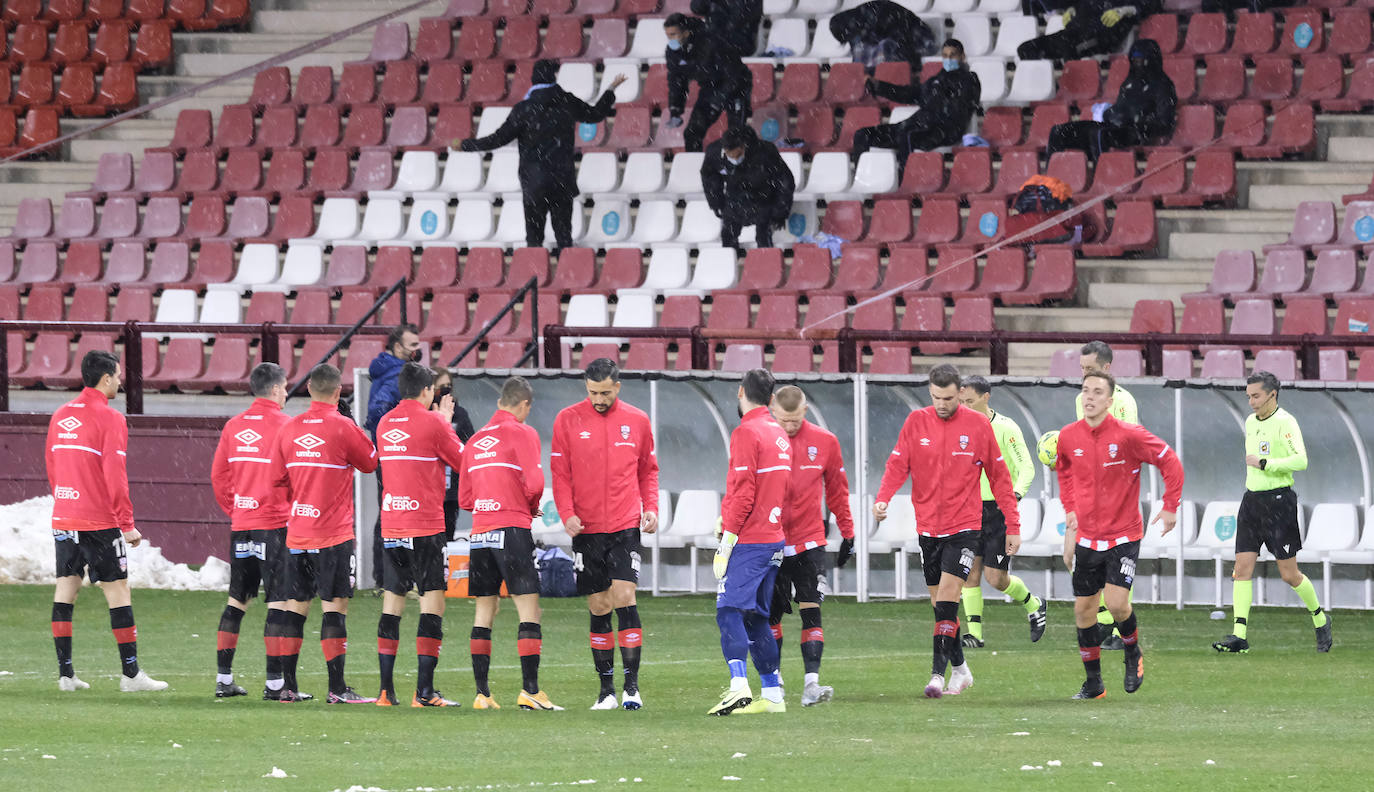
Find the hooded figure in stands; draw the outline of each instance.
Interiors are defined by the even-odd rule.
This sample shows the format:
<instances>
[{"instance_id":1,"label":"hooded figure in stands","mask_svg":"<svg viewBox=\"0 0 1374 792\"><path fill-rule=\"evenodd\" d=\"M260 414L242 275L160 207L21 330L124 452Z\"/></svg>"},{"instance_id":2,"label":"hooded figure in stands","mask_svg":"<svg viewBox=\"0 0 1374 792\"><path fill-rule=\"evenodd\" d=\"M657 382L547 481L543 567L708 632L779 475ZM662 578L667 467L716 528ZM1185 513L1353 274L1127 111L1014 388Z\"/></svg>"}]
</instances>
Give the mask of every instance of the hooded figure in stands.
<instances>
[{"instance_id":1,"label":"hooded figure in stands","mask_svg":"<svg viewBox=\"0 0 1374 792\"><path fill-rule=\"evenodd\" d=\"M942 48L943 70L924 82L919 83L919 70L914 69L912 84L905 86L869 79L866 84L867 91L875 96L902 103L919 105L917 111L902 122L859 129L855 134L852 155L855 160L872 147L896 149L899 173L912 150L927 150L960 143L979 104L981 93L980 80L968 69L963 44L955 39L947 39Z\"/></svg>"},{"instance_id":2,"label":"hooded figure in stands","mask_svg":"<svg viewBox=\"0 0 1374 792\"><path fill-rule=\"evenodd\" d=\"M1047 148L1048 154L1071 149L1084 150L1093 161L1104 151L1164 142L1172 134L1176 120L1177 95L1174 83L1164 71L1161 50L1155 40L1141 39L1131 46L1129 72L1114 102L1093 105L1094 120L1070 122L1054 126L1049 136Z\"/></svg>"},{"instance_id":3,"label":"hooded figure in stands","mask_svg":"<svg viewBox=\"0 0 1374 792\"><path fill-rule=\"evenodd\" d=\"M690 7L692 14L704 18L707 30L725 47L741 58L753 56L758 45L759 30L763 12L763 0L691 0Z\"/></svg>"},{"instance_id":4,"label":"hooded figure in stands","mask_svg":"<svg viewBox=\"0 0 1374 792\"><path fill-rule=\"evenodd\" d=\"M540 247L544 242L546 216L550 218L555 237L555 252L573 245L572 226L573 198L578 194L574 162L575 144L574 135L577 122L598 123L612 113L615 102L614 89L625 79L624 75L617 76L595 105L589 105L555 84L560 64L557 60L547 59L536 62L532 74L532 85L521 102L516 104L501 127L486 137L462 140L455 147L467 152L493 150L517 140L519 155L518 173L523 195L527 246Z\"/></svg>"},{"instance_id":5,"label":"hooded figure in stands","mask_svg":"<svg viewBox=\"0 0 1374 792\"><path fill-rule=\"evenodd\" d=\"M773 247L772 232L785 224L791 212L795 187L794 177L773 144L759 139L749 126L729 128L721 138L707 147L700 172L708 205L722 221L722 246L737 247L739 234L744 226L754 225L757 245L761 248Z\"/></svg>"},{"instance_id":6,"label":"hooded figure in stands","mask_svg":"<svg viewBox=\"0 0 1374 792\"><path fill-rule=\"evenodd\" d=\"M890 0L871 0L854 8L835 14L830 21L830 32L838 42L850 44L853 61L865 64L866 70L871 75L878 63L890 61L905 61L911 64L913 73L919 73L922 56L937 54L935 33L910 10Z\"/></svg>"},{"instance_id":7,"label":"hooded figure in stands","mask_svg":"<svg viewBox=\"0 0 1374 792\"><path fill-rule=\"evenodd\" d=\"M1080 0L1067 6L1062 15L1065 26L1061 31L1032 39L1020 45L1017 53L1020 60L1070 60L1117 52L1135 26L1146 16L1160 11L1160 0L1134 0L1128 3L1121 0Z\"/></svg>"},{"instance_id":8,"label":"hooded figure in stands","mask_svg":"<svg viewBox=\"0 0 1374 792\"><path fill-rule=\"evenodd\" d=\"M681 127L691 81L698 82L699 92L684 131L684 148L690 152L702 151L705 134L723 112L729 127L742 127L747 123L751 110L752 74L744 64L737 49L717 33L713 32L703 20L675 13L665 19L663 25L668 42L665 52L668 87L668 118L659 122L671 128Z\"/></svg>"}]
</instances>

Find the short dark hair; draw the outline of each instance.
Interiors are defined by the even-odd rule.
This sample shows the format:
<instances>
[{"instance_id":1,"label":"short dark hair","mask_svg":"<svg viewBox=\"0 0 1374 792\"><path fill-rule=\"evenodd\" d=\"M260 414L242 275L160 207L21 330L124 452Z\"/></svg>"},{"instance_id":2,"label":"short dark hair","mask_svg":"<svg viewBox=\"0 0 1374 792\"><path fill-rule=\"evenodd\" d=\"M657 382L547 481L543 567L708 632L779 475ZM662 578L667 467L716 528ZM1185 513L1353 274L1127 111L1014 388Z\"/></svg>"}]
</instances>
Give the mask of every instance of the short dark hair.
<instances>
[{"instance_id":1,"label":"short dark hair","mask_svg":"<svg viewBox=\"0 0 1374 792\"><path fill-rule=\"evenodd\" d=\"M604 357L593 360L587 367L584 376L586 381L599 382L607 380L614 382L620 382L620 370L618 365L615 361Z\"/></svg>"},{"instance_id":2,"label":"short dark hair","mask_svg":"<svg viewBox=\"0 0 1374 792\"><path fill-rule=\"evenodd\" d=\"M1114 394L1116 389L1116 382L1114 377L1108 372L1098 369L1093 369L1084 375L1083 380L1085 381L1092 378L1096 378L1104 380L1107 384L1109 394Z\"/></svg>"},{"instance_id":3,"label":"short dark hair","mask_svg":"<svg viewBox=\"0 0 1374 792\"><path fill-rule=\"evenodd\" d=\"M342 376L339 369L327 363L321 363L312 369L309 376L308 389L311 393L324 395L333 393L342 384Z\"/></svg>"},{"instance_id":4,"label":"short dark hair","mask_svg":"<svg viewBox=\"0 0 1374 792\"><path fill-rule=\"evenodd\" d=\"M1255 370L1246 380L1247 384L1261 384L1264 390L1269 393L1274 393L1280 391L1280 381L1278 377L1271 372L1262 370Z\"/></svg>"},{"instance_id":5,"label":"short dark hair","mask_svg":"<svg viewBox=\"0 0 1374 792\"><path fill-rule=\"evenodd\" d=\"M936 387L958 386L961 381L960 373L954 365L950 364L939 364L931 369L928 376L930 384Z\"/></svg>"},{"instance_id":6,"label":"short dark hair","mask_svg":"<svg viewBox=\"0 0 1374 792\"><path fill-rule=\"evenodd\" d=\"M263 362L254 367L249 377L250 391L256 397L266 397L273 387L279 384L285 384L287 380L285 370L277 363Z\"/></svg>"},{"instance_id":7,"label":"short dark hair","mask_svg":"<svg viewBox=\"0 0 1374 792\"><path fill-rule=\"evenodd\" d=\"M389 353L397 344L401 342L403 335L408 332L418 334L418 328L412 324L403 324L395 327L390 331L386 339L385 350Z\"/></svg>"},{"instance_id":8,"label":"short dark hair","mask_svg":"<svg viewBox=\"0 0 1374 792\"><path fill-rule=\"evenodd\" d=\"M532 401L533 397L532 387L526 379L520 376L512 376L503 383L498 404L503 407L514 407L525 401Z\"/></svg>"},{"instance_id":9,"label":"short dark hair","mask_svg":"<svg viewBox=\"0 0 1374 792\"><path fill-rule=\"evenodd\" d=\"M729 127L723 134L721 138L721 148L722 152L741 148L747 148L754 136L751 129L747 127Z\"/></svg>"},{"instance_id":10,"label":"short dark hair","mask_svg":"<svg viewBox=\"0 0 1374 792\"><path fill-rule=\"evenodd\" d=\"M679 11L666 17L663 23L663 27L667 28L671 27L681 29L685 29L688 27L687 22L687 16Z\"/></svg>"},{"instance_id":11,"label":"short dark hair","mask_svg":"<svg viewBox=\"0 0 1374 792\"><path fill-rule=\"evenodd\" d=\"M953 38L947 38L941 47L949 47L955 50L960 55L965 55L965 49L963 44L960 40Z\"/></svg>"},{"instance_id":12,"label":"short dark hair","mask_svg":"<svg viewBox=\"0 0 1374 792\"><path fill-rule=\"evenodd\" d=\"M83 358L81 365L82 382L85 387L96 387L105 375L115 376L119 366L119 359L114 353L106 350L92 350L87 352Z\"/></svg>"},{"instance_id":13,"label":"short dark hair","mask_svg":"<svg viewBox=\"0 0 1374 792\"><path fill-rule=\"evenodd\" d=\"M1080 350L1080 355L1094 355L1099 364L1110 364L1113 360L1113 352L1110 346L1102 341L1097 340L1086 343Z\"/></svg>"},{"instance_id":14,"label":"short dark hair","mask_svg":"<svg viewBox=\"0 0 1374 792\"><path fill-rule=\"evenodd\" d=\"M429 368L414 362L406 362L400 371L398 377L398 394L401 399L414 399L420 396L424 389L433 385L434 378Z\"/></svg>"},{"instance_id":15,"label":"short dark hair","mask_svg":"<svg viewBox=\"0 0 1374 792\"><path fill-rule=\"evenodd\" d=\"M742 383L745 398L754 405L765 406L771 402L775 381L771 373L764 368L756 368L745 373Z\"/></svg>"},{"instance_id":16,"label":"short dark hair","mask_svg":"<svg viewBox=\"0 0 1374 792\"><path fill-rule=\"evenodd\" d=\"M961 380L961 387L968 387L974 390L977 394L981 395L990 393L991 389L991 385L986 378L980 375L971 375Z\"/></svg>"}]
</instances>

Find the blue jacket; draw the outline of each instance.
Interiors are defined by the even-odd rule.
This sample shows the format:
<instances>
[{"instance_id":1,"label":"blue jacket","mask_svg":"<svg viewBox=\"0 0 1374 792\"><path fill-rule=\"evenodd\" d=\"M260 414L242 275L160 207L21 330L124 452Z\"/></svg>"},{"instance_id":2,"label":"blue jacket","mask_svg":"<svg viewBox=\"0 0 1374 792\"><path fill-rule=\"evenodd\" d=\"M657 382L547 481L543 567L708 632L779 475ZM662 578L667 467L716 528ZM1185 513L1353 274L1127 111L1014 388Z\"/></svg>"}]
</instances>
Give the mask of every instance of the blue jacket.
<instances>
[{"instance_id":1,"label":"blue jacket","mask_svg":"<svg viewBox=\"0 0 1374 792\"><path fill-rule=\"evenodd\" d=\"M401 369L406 361L396 357L385 350L373 360L369 367L371 386L369 393L367 417L365 427L369 434L374 434L380 419L399 403L398 377Z\"/></svg>"}]
</instances>

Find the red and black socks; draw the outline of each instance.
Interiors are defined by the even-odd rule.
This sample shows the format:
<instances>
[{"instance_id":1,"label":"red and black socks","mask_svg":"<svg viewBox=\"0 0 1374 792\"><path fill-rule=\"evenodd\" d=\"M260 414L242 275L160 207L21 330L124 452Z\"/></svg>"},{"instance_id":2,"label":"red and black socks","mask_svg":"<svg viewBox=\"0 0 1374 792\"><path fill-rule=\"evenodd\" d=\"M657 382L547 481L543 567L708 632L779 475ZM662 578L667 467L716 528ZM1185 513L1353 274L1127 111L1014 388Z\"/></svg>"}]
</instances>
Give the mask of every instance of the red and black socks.
<instances>
[{"instance_id":1,"label":"red and black socks","mask_svg":"<svg viewBox=\"0 0 1374 792\"><path fill-rule=\"evenodd\" d=\"M292 611L281 611L282 633L278 641L279 654L284 685L285 689L298 692L297 669L299 656L303 640L306 616Z\"/></svg>"},{"instance_id":2,"label":"red and black socks","mask_svg":"<svg viewBox=\"0 0 1374 792\"><path fill-rule=\"evenodd\" d=\"M416 645L418 669L417 692L421 697L427 698L435 696L434 683L434 675L442 646L443 632L443 620L441 615L422 613L419 620L416 637Z\"/></svg>"},{"instance_id":3,"label":"red and black socks","mask_svg":"<svg viewBox=\"0 0 1374 792\"><path fill-rule=\"evenodd\" d=\"M936 601L933 606L935 622L933 633L932 675L944 676L947 664L961 665L963 660L961 650L956 654L959 645L957 616L958 602Z\"/></svg>"},{"instance_id":4,"label":"red and black socks","mask_svg":"<svg viewBox=\"0 0 1374 792\"><path fill-rule=\"evenodd\" d=\"M611 613L602 614L590 614L589 640L595 669L599 680L601 698L615 693L614 678L614 655L615 637L611 623Z\"/></svg>"},{"instance_id":5,"label":"red and black socks","mask_svg":"<svg viewBox=\"0 0 1374 792\"><path fill-rule=\"evenodd\" d=\"M344 673L347 647L346 615L338 612L323 612L322 617L320 635L321 649L326 662L329 684L329 693L342 694L346 688Z\"/></svg>"},{"instance_id":6,"label":"red and black socks","mask_svg":"<svg viewBox=\"0 0 1374 792\"><path fill-rule=\"evenodd\" d=\"M263 636L266 654L266 689L280 691L283 686L282 664L280 644L285 622L285 611L274 608L268 608L264 624Z\"/></svg>"},{"instance_id":7,"label":"red and black socks","mask_svg":"<svg viewBox=\"0 0 1374 792\"><path fill-rule=\"evenodd\" d=\"M809 674L818 674L820 670L824 644L821 611L819 607L811 608L804 607L799 609L802 626L800 649L804 664L804 673Z\"/></svg>"},{"instance_id":8,"label":"red and black socks","mask_svg":"<svg viewBox=\"0 0 1374 792\"><path fill-rule=\"evenodd\" d=\"M51 628L59 669L59 675L63 677L74 677L74 671L72 659L72 623L74 607L72 603L53 602L51 617Z\"/></svg>"},{"instance_id":9,"label":"red and black socks","mask_svg":"<svg viewBox=\"0 0 1374 792\"><path fill-rule=\"evenodd\" d=\"M770 630L777 647L780 659L783 645L784 630L780 622L781 614L778 614L779 622L775 623L770 621Z\"/></svg>"},{"instance_id":10,"label":"red and black socks","mask_svg":"<svg viewBox=\"0 0 1374 792\"><path fill-rule=\"evenodd\" d=\"M479 627L473 626L470 635L470 652L476 690L479 695L490 696L489 679L490 660L492 647L492 630L488 627Z\"/></svg>"},{"instance_id":11,"label":"red and black socks","mask_svg":"<svg viewBox=\"0 0 1374 792\"><path fill-rule=\"evenodd\" d=\"M518 626L517 639L517 644L522 674L522 684L524 691L532 695L539 692L538 679L538 674L542 649L542 639L541 624L521 621Z\"/></svg>"},{"instance_id":12,"label":"red and black socks","mask_svg":"<svg viewBox=\"0 0 1374 792\"><path fill-rule=\"evenodd\" d=\"M245 614L244 610L238 608L231 605L226 605L221 615L216 636L218 681L226 684L232 682L232 668L242 620Z\"/></svg>"},{"instance_id":13,"label":"red and black socks","mask_svg":"<svg viewBox=\"0 0 1374 792\"><path fill-rule=\"evenodd\" d=\"M638 692L638 676L640 665L643 636L640 618L636 605L616 609L619 631L618 636L624 675L624 690L632 694Z\"/></svg>"},{"instance_id":14,"label":"red and black socks","mask_svg":"<svg viewBox=\"0 0 1374 792\"><path fill-rule=\"evenodd\" d=\"M401 616L383 613L380 617L377 629L377 646L379 665L381 691L392 694L394 699L394 669L399 641L399 632Z\"/></svg>"},{"instance_id":15,"label":"red and black socks","mask_svg":"<svg viewBox=\"0 0 1374 792\"><path fill-rule=\"evenodd\" d=\"M1131 614L1124 620L1116 623L1116 629L1120 633L1125 649L1129 652L1134 652L1139 650L1138 641L1138 628L1136 615L1133 610Z\"/></svg>"},{"instance_id":16,"label":"red and black socks","mask_svg":"<svg viewBox=\"0 0 1374 792\"><path fill-rule=\"evenodd\" d=\"M1077 632L1080 654L1088 680L1096 680L1100 685L1101 677L1100 649L1099 625L1095 623L1088 628L1078 628Z\"/></svg>"},{"instance_id":17,"label":"red and black socks","mask_svg":"<svg viewBox=\"0 0 1374 792\"><path fill-rule=\"evenodd\" d=\"M117 643L123 675L130 678L137 676L139 669L137 657L137 631L131 606L123 606L109 609L111 628Z\"/></svg>"}]
</instances>

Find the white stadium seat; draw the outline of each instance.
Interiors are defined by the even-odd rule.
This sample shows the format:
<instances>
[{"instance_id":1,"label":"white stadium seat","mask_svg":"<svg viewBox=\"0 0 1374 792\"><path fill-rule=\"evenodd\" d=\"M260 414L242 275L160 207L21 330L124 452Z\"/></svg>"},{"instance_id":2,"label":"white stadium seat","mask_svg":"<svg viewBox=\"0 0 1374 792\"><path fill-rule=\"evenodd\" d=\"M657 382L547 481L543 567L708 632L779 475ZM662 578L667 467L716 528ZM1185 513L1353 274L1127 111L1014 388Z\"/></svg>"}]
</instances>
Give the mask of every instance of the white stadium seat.
<instances>
[{"instance_id":1,"label":"white stadium seat","mask_svg":"<svg viewBox=\"0 0 1374 792\"><path fill-rule=\"evenodd\" d=\"M401 240L412 245L420 244L442 240L449 232L447 200L430 198L421 199L417 198L411 206L407 228Z\"/></svg>"},{"instance_id":2,"label":"white stadium seat","mask_svg":"<svg viewBox=\"0 0 1374 792\"><path fill-rule=\"evenodd\" d=\"M1051 99L1056 91L1055 78L1052 61L1046 60L1022 61L1017 63L1010 88L1007 93L1006 102L1014 104L1026 104Z\"/></svg>"},{"instance_id":3,"label":"white stadium seat","mask_svg":"<svg viewBox=\"0 0 1374 792\"><path fill-rule=\"evenodd\" d=\"M583 155L578 165L577 184L579 192L584 194L607 193L615 192L619 184L618 161L616 154L612 152L590 152Z\"/></svg>"},{"instance_id":4,"label":"white stadium seat","mask_svg":"<svg viewBox=\"0 0 1374 792\"><path fill-rule=\"evenodd\" d=\"M502 193L519 192L521 188L518 174L519 162L519 154L514 150L501 149L494 152L487 169L486 179L483 191L490 193Z\"/></svg>"},{"instance_id":5,"label":"white stadium seat","mask_svg":"<svg viewBox=\"0 0 1374 792\"><path fill-rule=\"evenodd\" d=\"M274 281L277 286L303 286L318 283L323 275L323 251L321 247L314 245L291 244L287 249L280 276ZM252 255L270 256L274 262L276 255L275 245L246 245L241 256L246 259L250 254L250 249L260 247L269 249L260 253L255 251Z\"/></svg>"},{"instance_id":6,"label":"white stadium seat","mask_svg":"<svg viewBox=\"0 0 1374 792\"><path fill-rule=\"evenodd\" d=\"M449 150L443 164L443 174L439 185L433 190L416 191L413 198L440 198L446 200L456 194L475 193L481 189L484 176L482 161L483 155L479 152L465 152Z\"/></svg>"},{"instance_id":7,"label":"white stadium seat","mask_svg":"<svg viewBox=\"0 0 1374 792\"><path fill-rule=\"evenodd\" d=\"M805 55L810 47L807 20L803 18L774 18L767 38L766 51L789 50L793 53L793 57L800 57ZM803 5L814 0L800 0ZM798 13L815 13L802 11Z\"/></svg>"},{"instance_id":8,"label":"white stadium seat","mask_svg":"<svg viewBox=\"0 0 1374 792\"><path fill-rule=\"evenodd\" d=\"M407 151L402 156L395 182L389 190L369 191L369 199L386 198L405 199L413 193L435 190L439 183L440 176L438 154L431 151Z\"/></svg>"},{"instance_id":9,"label":"white stadium seat","mask_svg":"<svg viewBox=\"0 0 1374 792\"><path fill-rule=\"evenodd\" d=\"M850 186L850 161L848 152L821 152L814 155L805 187L796 191L807 195L824 196L846 192Z\"/></svg>"},{"instance_id":10,"label":"white stadium seat","mask_svg":"<svg viewBox=\"0 0 1374 792\"><path fill-rule=\"evenodd\" d=\"M831 14L837 10L838 3L837 0L798 0L797 5L793 13L799 16L815 16ZM804 49L798 51L800 54Z\"/></svg>"},{"instance_id":11,"label":"white stadium seat","mask_svg":"<svg viewBox=\"0 0 1374 792\"><path fill-rule=\"evenodd\" d=\"M966 56L970 58L987 55L993 47L991 24L991 19L987 16L980 13L960 13L953 16L954 25L951 37L959 40L964 46Z\"/></svg>"},{"instance_id":12,"label":"white stadium seat","mask_svg":"<svg viewBox=\"0 0 1374 792\"><path fill-rule=\"evenodd\" d=\"M337 241L353 239L359 231L358 200L350 198L326 198L321 209L315 232L310 237L300 240L291 240L292 244L304 243L325 246L330 245Z\"/></svg>"},{"instance_id":13,"label":"white stadium seat","mask_svg":"<svg viewBox=\"0 0 1374 792\"><path fill-rule=\"evenodd\" d=\"M898 184L897 166L895 153L887 150L872 150L862 154L858 161L852 187L853 191L865 194L880 194L892 191Z\"/></svg>"},{"instance_id":14,"label":"white stadium seat","mask_svg":"<svg viewBox=\"0 0 1374 792\"><path fill-rule=\"evenodd\" d=\"M732 288L736 284L738 267L736 252L733 248L714 247L700 249L691 280L686 289L704 296L711 291Z\"/></svg>"},{"instance_id":15,"label":"white stadium seat","mask_svg":"<svg viewBox=\"0 0 1374 792\"><path fill-rule=\"evenodd\" d=\"M830 15L818 19L810 50L805 54L809 57L830 60L848 60L851 56L849 43L836 40L830 30Z\"/></svg>"},{"instance_id":16,"label":"white stadium seat","mask_svg":"<svg viewBox=\"0 0 1374 792\"><path fill-rule=\"evenodd\" d=\"M491 238L494 226L493 214L494 210L493 202L489 196L479 197L460 197L455 210L451 231L445 241L455 243L481 242Z\"/></svg>"},{"instance_id":17,"label":"white stadium seat","mask_svg":"<svg viewBox=\"0 0 1374 792\"><path fill-rule=\"evenodd\" d=\"M572 240L576 245L587 233L585 204L578 198L573 198L573 210L571 216L571 234ZM546 215L545 226L545 244L551 246L556 242L552 224L552 215Z\"/></svg>"},{"instance_id":18,"label":"white stadium seat","mask_svg":"<svg viewBox=\"0 0 1374 792\"><path fill-rule=\"evenodd\" d=\"M640 63L638 59L608 59L603 62L602 77L597 96L609 89L611 83L616 76L623 74L628 78L619 86L615 90L616 103L624 103L636 101L639 97L641 90L639 67ZM650 57L663 58L663 50L661 49Z\"/></svg>"},{"instance_id":19,"label":"white stadium seat","mask_svg":"<svg viewBox=\"0 0 1374 792\"><path fill-rule=\"evenodd\" d=\"M494 242L510 246L521 246L526 238L525 225L525 219L522 194L516 193L507 193L502 196L503 202L497 222L497 226L491 237Z\"/></svg>"},{"instance_id":20,"label":"white stadium seat","mask_svg":"<svg viewBox=\"0 0 1374 792\"><path fill-rule=\"evenodd\" d=\"M617 197L604 196L595 198L590 222L585 241L592 246L604 245L609 243L622 242L630 236L631 230L630 205L627 199Z\"/></svg>"},{"instance_id":21,"label":"white stadium seat","mask_svg":"<svg viewBox=\"0 0 1374 792\"><path fill-rule=\"evenodd\" d=\"M959 14L971 12L977 7L977 0L934 0L932 12L939 14Z\"/></svg>"},{"instance_id":22,"label":"white stadium seat","mask_svg":"<svg viewBox=\"0 0 1374 792\"><path fill-rule=\"evenodd\" d=\"M685 287L690 276L688 250L681 248L654 248L650 256L643 289L658 291Z\"/></svg>"},{"instance_id":23,"label":"white stadium seat","mask_svg":"<svg viewBox=\"0 0 1374 792\"><path fill-rule=\"evenodd\" d=\"M640 60L663 59L667 44L667 37L663 29L663 18L646 18L642 17L637 20L634 36L628 56Z\"/></svg>"},{"instance_id":24,"label":"white stadium seat","mask_svg":"<svg viewBox=\"0 0 1374 792\"><path fill-rule=\"evenodd\" d=\"M800 237L814 235L819 229L817 205L815 201L800 200L794 202L788 222L782 230L774 232L774 244L789 244L798 242Z\"/></svg>"},{"instance_id":25,"label":"white stadium seat","mask_svg":"<svg viewBox=\"0 0 1374 792\"><path fill-rule=\"evenodd\" d=\"M596 85L595 64L587 62L569 62L561 65L556 83L577 98L587 102L594 102L597 95L595 91Z\"/></svg>"},{"instance_id":26,"label":"white stadium seat","mask_svg":"<svg viewBox=\"0 0 1374 792\"><path fill-rule=\"evenodd\" d=\"M255 243L246 245L240 253L238 269L231 283L248 286L270 283L278 279L278 250L276 245ZM306 282L311 283L318 281L319 275L317 271L315 280Z\"/></svg>"},{"instance_id":27,"label":"white stadium seat","mask_svg":"<svg viewBox=\"0 0 1374 792\"><path fill-rule=\"evenodd\" d=\"M485 106L482 110L475 135L477 137L485 137L497 131L509 116L512 107ZM514 148L516 142L512 141L501 148Z\"/></svg>"},{"instance_id":28,"label":"white stadium seat","mask_svg":"<svg viewBox=\"0 0 1374 792\"><path fill-rule=\"evenodd\" d=\"M673 239L677 232L676 206L674 201L662 199L641 200L634 224L634 230L629 241L636 244L649 244L665 242Z\"/></svg>"},{"instance_id":29,"label":"white stadium seat","mask_svg":"<svg viewBox=\"0 0 1374 792\"><path fill-rule=\"evenodd\" d=\"M968 61L969 67L979 78L981 85L981 90L980 102L985 105L998 103L1007 95L1006 63L1001 57L990 57L988 58L973 58Z\"/></svg>"},{"instance_id":30,"label":"white stadium seat","mask_svg":"<svg viewBox=\"0 0 1374 792\"><path fill-rule=\"evenodd\" d=\"M241 292L234 288L220 289L208 288L205 295L201 306L199 322L203 324L237 324L241 322L242 309Z\"/></svg>"},{"instance_id":31,"label":"white stadium seat","mask_svg":"<svg viewBox=\"0 0 1374 792\"><path fill-rule=\"evenodd\" d=\"M713 490L684 490L678 494L677 503L673 512L672 531L663 538L671 536L674 540L684 542L679 547L685 546L692 547L690 554L691 591L695 594L698 588L697 578L698 556L695 547L715 547L714 532L716 520L720 515L720 493Z\"/></svg>"},{"instance_id":32,"label":"white stadium seat","mask_svg":"<svg viewBox=\"0 0 1374 792\"><path fill-rule=\"evenodd\" d=\"M1033 16L1018 15L1001 17L998 30L996 44L991 54L997 56L1009 59L1017 58L1017 50L1022 43L1038 36L1038 20Z\"/></svg>"},{"instance_id":33,"label":"white stadium seat","mask_svg":"<svg viewBox=\"0 0 1374 792\"><path fill-rule=\"evenodd\" d=\"M662 191L665 182L663 153L659 151L650 152L630 152L626 159L625 169L619 191L632 196L645 196Z\"/></svg>"},{"instance_id":34,"label":"white stadium seat","mask_svg":"<svg viewBox=\"0 0 1374 792\"><path fill-rule=\"evenodd\" d=\"M353 240L340 240L339 244L371 244L398 239L404 233L404 221L401 201L394 199L369 200L365 209L361 227Z\"/></svg>"},{"instance_id":35,"label":"white stadium seat","mask_svg":"<svg viewBox=\"0 0 1374 792\"><path fill-rule=\"evenodd\" d=\"M721 224L719 219L704 200L689 200L684 211L681 229L675 239L675 242L694 245L709 243L718 244L721 236Z\"/></svg>"},{"instance_id":36,"label":"white stadium seat","mask_svg":"<svg viewBox=\"0 0 1374 792\"><path fill-rule=\"evenodd\" d=\"M617 300L612 327L652 327L656 325L655 316L655 297L653 293L638 289L622 289L617 291Z\"/></svg>"},{"instance_id":37,"label":"white stadium seat","mask_svg":"<svg viewBox=\"0 0 1374 792\"><path fill-rule=\"evenodd\" d=\"M669 195L689 199L702 197L704 193L701 176L701 169L705 154L698 152L683 152L674 156L670 168L667 184L663 192Z\"/></svg>"}]
</instances>

